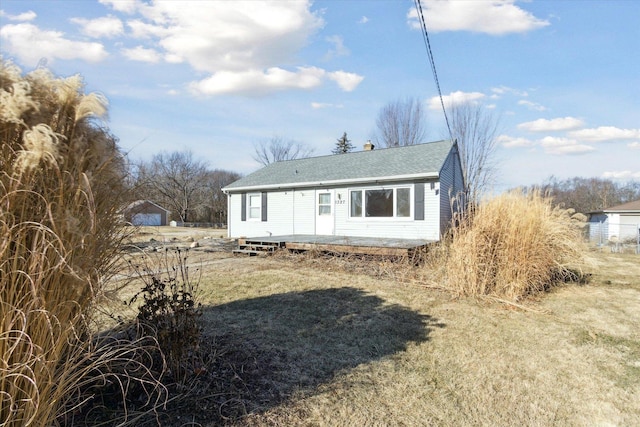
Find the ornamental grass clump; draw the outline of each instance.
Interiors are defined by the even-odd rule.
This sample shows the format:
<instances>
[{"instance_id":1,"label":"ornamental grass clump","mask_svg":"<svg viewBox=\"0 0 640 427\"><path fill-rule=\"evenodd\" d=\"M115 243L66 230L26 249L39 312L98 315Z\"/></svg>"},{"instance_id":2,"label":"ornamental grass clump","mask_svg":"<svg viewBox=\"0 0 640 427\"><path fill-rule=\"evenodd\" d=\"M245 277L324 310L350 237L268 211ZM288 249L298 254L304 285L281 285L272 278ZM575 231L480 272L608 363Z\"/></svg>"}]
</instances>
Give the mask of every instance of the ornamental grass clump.
<instances>
[{"instance_id":1,"label":"ornamental grass clump","mask_svg":"<svg viewBox=\"0 0 640 427\"><path fill-rule=\"evenodd\" d=\"M458 223L452 230L449 241L444 242L439 258L439 283L459 295L486 295L516 301L522 298L545 290L557 283L578 278L577 271L581 271L586 247L583 235L584 217L572 210L554 206L551 199L536 191L526 194L515 190L480 203L470 215L457 217Z\"/></svg>"},{"instance_id":2,"label":"ornamental grass clump","mask_svg":"<svg viewBox=\"0 0 640 427\"><path fill-rule=\"evenodd\" d=\"M0 323L0 425L10 427L58 425L91 401L91 395L81 394L91 381L105 384L116 380L109 364L127 359L137 345L130 340L125 347L113 345L102 347L91 336L90 322L97 301L103 294L107 280L114 271L120 241L123 237L119 211L123 202L125 165L114 138L99 119L106 113L106 99L96 94L84 94L81 77L56 78L48 71L40 68L26 75L10 62L1 60L0 69Z\"/></svg>"}]
</instances>

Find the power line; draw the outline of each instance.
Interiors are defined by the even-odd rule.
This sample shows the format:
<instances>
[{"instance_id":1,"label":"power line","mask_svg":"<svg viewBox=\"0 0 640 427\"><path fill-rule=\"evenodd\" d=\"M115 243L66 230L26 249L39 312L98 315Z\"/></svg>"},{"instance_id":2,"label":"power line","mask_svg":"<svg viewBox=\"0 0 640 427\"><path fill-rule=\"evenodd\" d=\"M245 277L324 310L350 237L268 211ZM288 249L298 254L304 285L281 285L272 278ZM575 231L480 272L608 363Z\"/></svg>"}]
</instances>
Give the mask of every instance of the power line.
<instances>
[{"instance_id":1,"label":"power line","mask_svg":"<svg viewBox=\"0 0 640 427\"><path fill-rule=\"evenodd\" d=\"M427 51L430 64L436 85L446 124L450 137L453 141L453 137L448 118L445 107L436 69L432 51L429 39L427 28L420 0L414 0L414 4L416 5L416 9L418 13L422 31L423 38Z\"/></svg>"}]
</instances>

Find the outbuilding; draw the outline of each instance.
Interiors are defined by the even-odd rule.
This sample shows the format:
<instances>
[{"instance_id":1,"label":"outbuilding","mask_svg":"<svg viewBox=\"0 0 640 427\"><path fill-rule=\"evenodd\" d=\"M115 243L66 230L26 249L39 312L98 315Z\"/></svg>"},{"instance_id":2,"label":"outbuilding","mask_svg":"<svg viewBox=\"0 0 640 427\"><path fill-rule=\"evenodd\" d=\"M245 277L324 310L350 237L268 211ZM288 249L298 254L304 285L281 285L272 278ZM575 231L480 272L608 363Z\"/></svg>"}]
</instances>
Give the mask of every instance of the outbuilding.
<instances>
[{"instance_id":1,"label":"outbuilding","mask_svg":"<svg viewBox=\"0 0 640 427\"><path fill-rule=\"evenodd\" d=\"M288 235L306 235L438 240L450 224L456 196L464 193L464 181L457 144L447 140L416 145L381 149L375 149L369 142L363 151L275 162L230 184L223 189L228 197L228 234L231 238Z\"/></svg>"},{"instance_id":2,"label":"outbuilding","mask_svg":"<svg viewBox=\"0 0 640 427\"><path fill-rule=\"evenodd\" d=\"M591 213L589 221L590 240L599 243L604 243L607 241L622 242L629 241L637 243L640 238L640 200L636 200Z\"/></svg>"},{"instance_id":3,"label":"outbuilding","mask_svg":"<svg viewBox=\"0 0 640 427\"><path fill-rule=\"evenodd\" d=\"M169 212L168 210L149 200L138 200L128 205L124 210L125 221L137 226L166 226L167 224Z\"/></svg>"}]
</instances>

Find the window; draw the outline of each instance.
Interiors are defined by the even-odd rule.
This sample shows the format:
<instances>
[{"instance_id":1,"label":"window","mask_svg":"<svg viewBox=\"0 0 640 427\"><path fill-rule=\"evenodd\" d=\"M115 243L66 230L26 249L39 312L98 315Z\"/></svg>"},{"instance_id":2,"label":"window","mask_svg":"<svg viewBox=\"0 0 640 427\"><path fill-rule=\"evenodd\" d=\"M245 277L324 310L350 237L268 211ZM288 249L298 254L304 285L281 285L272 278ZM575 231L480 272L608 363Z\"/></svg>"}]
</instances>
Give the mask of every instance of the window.
<instances>
[{"instance_id":1,"label":"window","mask_svg":"<svg viewBox=\"0 0 640 427\"><path fill-rule=\"evenodd\" d=\"M355 218L367 217L370 218L411 218L411 189L407 187L399 188L360 190L350 190L350 217Z\"/></svg>"},{"instance_id":2,"label":"window","mask_svg":"<svg viewBox=\"0 0 640 427\"><path fill-rule=\"evenodd\" d=\"M351 204L350 211L350 217L362 217L362 191L350 191L350 200Z\"/></svg>"},{"instance_id":3,"label":"window","mask_svg":"<svg viewBox=\"0 0 640 427\"><path fill-rule=\"evenodd\" d=\"M365 217L393 217L393 192L392 188L387 190L365 190Z\"/></svg>"},{"instance_id":4,"label":"window","mask_svg":"<svg viewBox=\"0 0 640 427\"><path fill-rule=\"evenodd\" d=\"M248 194L248 218L251 220L261 220L261 198L262 200L261 194Z\"/></svg>"},{"instance_id":5,"label":"window","mask_svg":"<svg viewBox=\"0 0 640 427\"><path fill-rule=\"evenodd\" d=\"M410 217L410 205L411 207L410 198L410 188L397 188L396 191L396 217Z\"/></svg>"},{"instance_id":6,"label":"window","mask_svg":"<svg viewBox=\"0 0 640 427\"><path fill-rule=\"evenodd\" d=\"M319 193L318 196L318 215L322 216L327 215L331 215L331 193Z\"/></svg>"}]
</instances>

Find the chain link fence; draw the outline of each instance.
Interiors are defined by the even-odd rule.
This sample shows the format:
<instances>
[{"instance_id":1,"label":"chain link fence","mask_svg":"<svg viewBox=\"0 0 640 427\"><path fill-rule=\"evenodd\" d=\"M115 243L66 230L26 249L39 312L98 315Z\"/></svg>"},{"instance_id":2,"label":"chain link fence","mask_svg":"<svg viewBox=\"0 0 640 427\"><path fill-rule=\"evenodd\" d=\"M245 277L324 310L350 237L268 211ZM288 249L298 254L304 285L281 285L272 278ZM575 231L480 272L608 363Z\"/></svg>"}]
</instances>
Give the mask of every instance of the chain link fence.
<instances>
[{"instance_id":1,"label":"chain link fence","mask_svg":"<svg viewBox=\"0 0 640 427\"><path fill-rule=\"evenodd\" d=\"M602 248L606 247L610 247L612 252L632 252L640 255L640 224L612 223L608 221L602 221L600 222L588 222L588 228L587 235L590 242L595 245Z\"/></svg>"}]
</instances>

